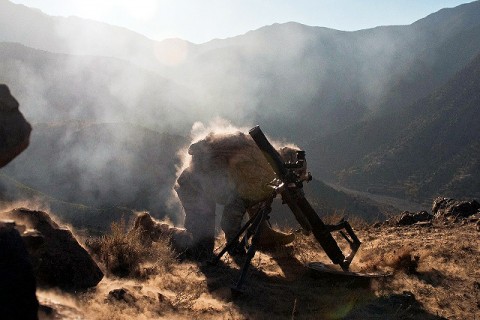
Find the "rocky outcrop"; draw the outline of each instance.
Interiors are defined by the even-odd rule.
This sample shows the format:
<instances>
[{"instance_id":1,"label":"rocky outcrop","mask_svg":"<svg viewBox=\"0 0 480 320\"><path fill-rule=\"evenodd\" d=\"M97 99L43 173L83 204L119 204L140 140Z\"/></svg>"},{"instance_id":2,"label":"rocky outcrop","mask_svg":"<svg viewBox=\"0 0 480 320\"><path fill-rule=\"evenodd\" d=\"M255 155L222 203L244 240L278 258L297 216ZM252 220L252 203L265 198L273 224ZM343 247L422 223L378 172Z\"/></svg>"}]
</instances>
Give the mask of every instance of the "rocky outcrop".
<instances>
[{"instance_id":1,"label":"rocky outcrop","mask_svg":"<svg viewBox=\"0 0 480 320\"><path fill-rule=\"evenodd\" d=\"M145 212L139 214L135 220L133 229L141 233L143 241L149 243L159 241L161 238L169 240L173 249L178 252L182 252L189 248L192 243L192 236L185 229L173 227L165 223L157 221L151 217L149 213Z\"/></svg>"},{"instance_id":2,"label":"rocky outcrop","mask_svg":"<svg viewBox=\"0 0 480 320\"><path fill-rule=\"evenodd\" d=\"M88 253L77 241L70 230L59 227L45 212L20 208L8 212L0 213L0 218L6 218L14 220L19 225L23 225L27 228L23 233L24 241L31 256L33 267L37 280L38 285L44 287L58 287L65 290L79 290L89 288L97 285L103 277L103 273Z\"/></svg>"},{"instance_id":3,"label":"rocky outcrop","mask_svg":"<svg viewBox=\"0 0 480 320\"><path fill-rule=\"evenodd\" d=\"M36 295L36 285L33 270L27 250L18 231L15 228L15 222L0 221L0 319L38 319L37 315L39 304Z\"/></svg>"},{"instance_id":4,"label":"rocky outcrop","mask_svg":"<svg viewBox=\"0 0 480 320\"><path fill-rule=\"evenodd\" d=\"M401 215L399 221L398 219L397 225L402 226L410 225L415 224L419 222L425 222L429 221L433 219L433 215L425 211L415 212L413 213L408 211L404 211Z\"/></svg>"},{"instance_id":5,"label":"rocky outcrop","mask_svg":"<svg viewBox=\"0 0 480 320\"><path fill-rule=\"evenodd\" d=\"M31 126L25 119L19 109L19 105L16 99L12 96L8 87L4 84L0 84L0 168L6 165L26 148L29 144L29 139L31 131Z\"/></svg>"},{"instance_id":6,"label":"rocky outcrop","mask_svg":"<svg viewBox=\"0 0 480 320\"><path fill-rule=\"evenodd\" d=\"M439 197L434 200L432 207L432 212L435 218L444 218L449 217L462 218L466 218L479 212L480 210L480 204L477 200L467 201L462 201L454 199L448 198Z\"/></svg>"},{"instance_id":7,"label":"rocky outcrop","mask_svg":"<svg viewBox=\"0 0 480 320\"><path fill-rule=\"evenodd\" d=\"M431 214L426 211L413 212L405 211L399 215L387 220L383 223L379 222L374 224L373 227L379 227L383 225L398 226L408 226L413 225L424 226L428 226L436 222L440 221L444 223L461 221L464 223L475 223L480 224L480 203L476 200L466 201L453 199L451 198L438 197L433 201Z\"/></svg>"}]
</instances>

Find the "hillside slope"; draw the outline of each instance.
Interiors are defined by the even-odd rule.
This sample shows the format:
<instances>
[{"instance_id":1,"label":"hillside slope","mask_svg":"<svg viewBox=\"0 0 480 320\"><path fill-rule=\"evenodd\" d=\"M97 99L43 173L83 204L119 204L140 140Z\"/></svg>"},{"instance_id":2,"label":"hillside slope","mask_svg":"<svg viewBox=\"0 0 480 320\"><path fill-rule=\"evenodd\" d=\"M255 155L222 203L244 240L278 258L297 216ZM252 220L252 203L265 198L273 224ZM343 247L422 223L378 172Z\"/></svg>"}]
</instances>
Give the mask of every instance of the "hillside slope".
<instances>
[{"instance_id":1,"label":"hillside slope","mask_svg":"<svg viewBox=\"0 0 480 320\"><path fill-rule=\"evenodd\" d=\"M315 158L313 164L325 172L335 173L338 180L355 188L421 200L437 195L464 197L479 197L480 165L480 132L476 127L476 121L480 116L480 54L472 62L444 86L427 97L392 115L376 118L351 127L334 136L330 136L311 145Z\"/></svg>"},{"instance_id":2,"label":"hillside slope","mask_svg":"<svg viewBox=\"0 0 480 320\"><path fill-rule=\"evenodd\" d=\"M124 207L131 209L151 211L156 217L163 217L172 210L170 218L176 221L179 208L168 208L175 179L176 167L178 163L177 152L186 142L184 138L174 135L162 134L142 127L129 124L110 124L65 123L56 125L44 125L35 127L32 136L31 144L24 154L2 170L2 174L9 176L23 184L61 201L80 204L96 208ZM96 219L92 214L91 219Z\"/></svg>"},{"instance_id":3,"label":"hillside slope","mask_svg":"<svg viewBox=\"0 0 480 320\"><path fill-rule=\"evenodd\" d=\"M198 117L199 110L194 108L188 90L152 72L144 70L121 60L101 57L58 54L37 50L13 43L0 43L0 82L8 83L12 92L20 103L25 114L33 123L44 122L82 121L107 122L127 121L162 130L187 130Z\"/></svg>"},{"instance_id":4,"label":"hillside slope","mask_svg":"<svg viewBox=\"0 0 480 320\"><path fill-rule=\"evenodd\" d=\"M159 43L139 34L123 28L77 17L58 17L50 16L37 9L32 8L19 4L15 4L7 0L0 0L0 41L20 43L32 48L57 53L100 56L119 58L145 68L160 64L155 57L155 46Z\"/></svg>"},{"instance_id":5,"label":"hillside slope","mask_svg":"<svg viewBox=\"0 0 480 320\"><path fill-rule=\"evenodd\" d=\"M126 91L134 96L143 96L141 105L153 105L159 101L172 101L171 109L178 108L190 116L190 121L210 119L218 115L238 125L261 123L267 131L280 138L287 136L299 142L334 132L376 113L393 112L423 97L447 80L473 58L480 49L480 40L477 35L480 27L480 1L438 11L411 25L382 27L352 32L345 32L295 23L277 24L261 28L233 38L212 41L199 45L192 45L177 39L157 43L124 29L77 18L50 17L38 11L3 0L1 6L0 41L20 42L27 46L53 52L120 58L134 65L148 65L148 70L186 86L188 90L173 91L164 89L164 82L148 77L148 81L106 87L114 96L125 94L117 88L130 88ZM76 105L79 94L75 87L52 83L52 90L63 93L63 100L72 105ZM80 75L85 74L94 79L100 74L112 74L98 66L82 66ZM158 44L156 51L160 56L169 56L177 62L168 66L162 65L152 53ZM31 94L35 100L55 105L56 100L46 99L39 92ZM29 67L29 76L41 80L45 73ZM60 69L57 76L66 79L72 74ZM4 78L7 83L18 81L14 74ZM137 78L127 73L115 78ZM194 102L184 107L187 96ZM95 89L84 85L84 91L89 92ZM111 105L115 100L104 98Z\"/></svg>"},{"instance_id":6,"label":"hillside slope","mask_svg":"<svg viewBox=\"0 0 480 320\"><path fill-rule=\"evenodd\" d=\"M311 272L305 265L312 261L330 262L314 238L299 234L291 245L268 252L257 252L247 273L243 294L232 295L230 288L239 278L243 259L232 259L226 254L218 265L173 260L160 242L151 244L148 249L155 260L139 262L148 270L147 276L136 278L119 278L107 274L94 291L69 295L60 292L38 291L40 302L47 304L63 319L102 319L108 317L119 319L155 319L159 318L178 319L264 319L268 318L283 319L416 319L420 320L465 319L474 319L479 310L480 296L480 275L477 267L480 262L480 241L473 221L464 220L456 222L438 221L426 225L369 227L356 232L363 243L350 268L355 271L380 272L392 272L393 275L370 282ZM220 248L224 244L218 240L217 244ZM126 238L134 244L134 239Z\"/></svg>"}]
</instances>

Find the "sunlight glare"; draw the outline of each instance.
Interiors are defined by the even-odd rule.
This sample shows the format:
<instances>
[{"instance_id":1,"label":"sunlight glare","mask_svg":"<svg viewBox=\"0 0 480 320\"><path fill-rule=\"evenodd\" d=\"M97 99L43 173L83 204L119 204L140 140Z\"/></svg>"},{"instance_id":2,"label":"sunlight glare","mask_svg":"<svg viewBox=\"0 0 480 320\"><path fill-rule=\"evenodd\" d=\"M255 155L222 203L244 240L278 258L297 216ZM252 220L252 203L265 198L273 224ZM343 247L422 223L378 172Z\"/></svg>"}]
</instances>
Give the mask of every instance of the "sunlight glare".
<instances>
[{"instance_id":1,"label":"sunlight glare","mask_svg":"<svg viewBox=\"0 0 480 320\"><path fill-rule=\"evenodd\" d=\"M163 42L157 43L154 49L156 57L160 63L166 66L176 66L184 62L188 54L188 42L180 39L171 39Z\"/></svg>"},{"instance_id":2,"label":"sunlight glare","mask_svg":"<svg viewBox=\"0 0 480 320\"><path fill-rule=\"evenodd\" d=\"M83 1L72 4L75 8L76 15L91 19L103 21L107 17L114 15L118 15L131 17L137 20L145 21L152 20L158 12L159 4L156 0L136 0L138 1L124 0L119 1L111 0L105 0L101 1L91 0L85 0Z\"/></svg>"},{"instance_id":3,"label":"sunlight glare","mask_svg":"<svg viewBox=\"0 0 480 320\"><path fill-rule=\"evenodd\" d=\"M125 13L130 15L136 19L145 21L152 20L157 13L159 7L158 1L152 0L140 0L134 1L128 0L124 0L118 3L121 5L122 9Z\"/></svg>"}]
</instances>

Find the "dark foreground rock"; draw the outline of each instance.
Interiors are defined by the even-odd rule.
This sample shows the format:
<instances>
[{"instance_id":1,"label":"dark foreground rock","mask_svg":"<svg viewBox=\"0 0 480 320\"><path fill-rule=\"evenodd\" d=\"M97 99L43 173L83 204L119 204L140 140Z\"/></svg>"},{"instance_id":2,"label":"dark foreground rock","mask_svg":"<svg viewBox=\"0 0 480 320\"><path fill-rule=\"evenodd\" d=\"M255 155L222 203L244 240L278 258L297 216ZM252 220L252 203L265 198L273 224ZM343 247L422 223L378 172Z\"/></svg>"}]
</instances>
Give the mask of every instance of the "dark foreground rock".
<instances>
[{"instance_id":1,"label":"dark foreground rock","mask_svg":"<svg viewBox=\"0 0 480 320\"><path fill-rule=\"evenodd\" d=\"M5 166L29 145L29 139L31 131L31 127L18 109L19 105L16 99L11 94L8 87L4 84L0 84L0 167Z\"/></svg>"},{"instance_id":2,"label":"dark foreground rock","mask_svg":"<svg viewBox=\"0 0 480 320\"><path fill-rule=\"evenodd\" d=\"M0 318L5 320L22 319L28 320L31 319L37 319L37 315L39 304L37 300L35 279L32 266L30 262L29 255L22 239L13 222L4 222L0 221Z\"/></svg>"},{"instance_id":3,"label":"dark foreground rock","mask_svg":"<svg viewBox=\"0 0 480 320\"><path fill-rule=\"evenodd\" d=\"M95 262L88 253L77 241L70 230L61 228L44 212L20 208L8 212L0 213L0 217L11 219L15 221L19 225L24 225L28 229L23 232L25 242L31 258L38 285L44 287L58 287L65 290L80 290L96 286L103 279L103 274Z\"/></svg>"}]
</instances>

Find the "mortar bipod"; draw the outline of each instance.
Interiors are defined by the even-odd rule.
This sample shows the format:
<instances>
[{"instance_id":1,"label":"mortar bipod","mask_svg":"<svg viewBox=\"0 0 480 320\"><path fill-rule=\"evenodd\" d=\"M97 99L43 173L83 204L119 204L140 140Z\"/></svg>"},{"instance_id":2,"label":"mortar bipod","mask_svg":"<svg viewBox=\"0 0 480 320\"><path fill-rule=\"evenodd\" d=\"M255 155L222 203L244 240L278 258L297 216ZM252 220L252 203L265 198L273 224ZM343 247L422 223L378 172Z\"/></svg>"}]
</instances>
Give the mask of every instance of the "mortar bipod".
<instances>
[{"instance_id":1,"label":"mortar bipod","mask_svg":"<svg viewBox=\"0 0 480 320\"><path fill-rule=\"evenodd\" d=\"M230 250L235 250L239 245L243 244L244 247L248 249L246 253L245 260L242 266L240 277L233 287L231 288L234 293L242 293L242 285L245 279L248 269L257 249L258 240L262 231L261 225L262 225L264 221L268 221L271 208L270 202L264 202L255 214L247 221L234 238L230 239L224 247L210 262L210 264L217 265L223 255L227 252L233 252Z\"/></svg>"}]
</instances>

